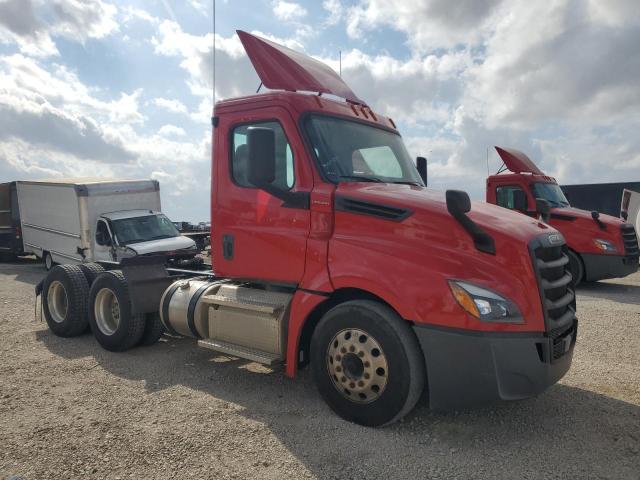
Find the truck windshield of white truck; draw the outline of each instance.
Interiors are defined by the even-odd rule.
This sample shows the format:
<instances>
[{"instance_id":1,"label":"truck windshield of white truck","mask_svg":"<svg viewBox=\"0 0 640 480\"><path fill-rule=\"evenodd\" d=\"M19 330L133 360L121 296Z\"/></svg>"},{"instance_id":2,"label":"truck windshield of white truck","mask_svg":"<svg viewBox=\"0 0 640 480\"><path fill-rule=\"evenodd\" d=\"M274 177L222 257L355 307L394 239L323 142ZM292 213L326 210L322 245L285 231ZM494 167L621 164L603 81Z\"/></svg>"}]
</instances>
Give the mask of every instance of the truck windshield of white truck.
<instances>
[{"instance_id":1,"label":"truck windshield of white truck","mask_svg":"<svg viewBox=\"0 0 640 480\"><path fill-rule=\"evenodd\" d=\"M555 183L541 182L533 183L533 192L535 198L541 198L546 200L550 203L552 207L557 208L569 207L570 205L559 185Z\"/></svg>"},{"instance_id":2,"label":"truck windshield of white truck","mask_svg":"<svg viewBox=\"0 0 640 480\"><path fill-rule=\"evenodd\" d=\"M156 240L176 237L180 234L171 221L163 214L148 215L111 220L111 224L116 241L121 245L126 245Z\"/></svg>"},{"instance_id":3,"label":"truck windshield of white truck","mask_svg":"<svg viewBox=\"0 0 640 480\"><path fill-rule=\"evenodd\" d=\"M306 128L314 151L325 176L332 182L376 182L409 184L419 186L424 186L413 161L409 155L400 136L396 133L362 123L327 116L313 115L306 120Z\"/></svg>"}]
</instances>

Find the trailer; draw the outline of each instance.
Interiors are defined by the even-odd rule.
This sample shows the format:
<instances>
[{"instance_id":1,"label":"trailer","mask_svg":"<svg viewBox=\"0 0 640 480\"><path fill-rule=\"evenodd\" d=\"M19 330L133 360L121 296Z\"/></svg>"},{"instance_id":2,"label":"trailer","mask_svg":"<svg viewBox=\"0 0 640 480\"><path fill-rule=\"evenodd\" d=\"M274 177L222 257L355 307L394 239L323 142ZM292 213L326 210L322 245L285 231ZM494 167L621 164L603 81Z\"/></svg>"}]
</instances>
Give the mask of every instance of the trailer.
<instances>
[{"instance_id":1,"label":"trailer","mask_svg":"<svg viewBox=\"0 0 640 480\"><path fill-rule=\"evenodd\" d=\"M214 108L211 189L211 236L212 272L196 272L171 268L152 256L125 258L120 267L91 277L74 265L56 266L35 290L42 293L43 312L50 329L59 336L76 336L89 326L100 345L113 352L156 341L164 329L174 335L189 337L200 347L269 365L284 363L286 375L294 379L299 369L309 365L319 392L333 411L347 420L372 427L391 423L409 413L426 389L431 408L448 409L535 396L558 381L570 368L578 329L566 244L562 235L552 227L494 205L471 201L465 191L436 192L426 188L423 161L420 170L409 156L393 120L373 111L327 65L267 40L239 31L238 35L262 82L272 92L218 102Z\"/></svg>"},{"instance_id":2,"label":"trailer","mask_svg":"<svg viewBox=\"0 0 640 480\"><path fill-rule=\"evenodd\" d=\"M192 240L181 237L169 219L161 213L159 183L154 180L57 179L48 181L17 181L17 197L20 208L24 251L44 260L47 271L56 263L121 262L123 258L167 252L169 259L191 259L198 253Z\"/></svg>"},{"instance_id":3,"label":"trailer","mask_svg":"<svg viewBox=\"0 0 640 480\"><path fill-rule=\"evenodd\" d=\"M622 182L608 183L586 184L562 185L560 186L567 199L573 207L587 211L597 211L601 213L616 217L620 216L620 207L623 191L627 190L631 191L640 192L640 181L634 182Z\"/></svg>"}]
</instances>

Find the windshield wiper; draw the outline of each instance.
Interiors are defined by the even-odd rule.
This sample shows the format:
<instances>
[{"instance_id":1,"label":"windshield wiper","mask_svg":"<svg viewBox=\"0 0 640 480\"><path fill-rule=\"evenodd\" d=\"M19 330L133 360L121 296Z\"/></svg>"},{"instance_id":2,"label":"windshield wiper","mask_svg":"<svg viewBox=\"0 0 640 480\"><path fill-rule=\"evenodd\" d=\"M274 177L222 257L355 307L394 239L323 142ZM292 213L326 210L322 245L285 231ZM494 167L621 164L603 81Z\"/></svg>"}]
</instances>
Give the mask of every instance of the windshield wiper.
<instances>
[{"instance_id":1,"label":"windshield wiper","mask_svg":"<svg viewBox=\"0 0 640 480\"><path fill-rule=\"evenodd\" d=\"M393 181L395 182L390 182L388 183L399 184L409 185L423 187L425 186L415 181Z\"/></svg>"},{"instance_id":2,"label":"windshield wiper","mask_svg":"<svg viewBox=\"0 0 640 480\"><path fill-rule=\"evenodd\" d=\"M382 182L383 181L378 178L374 177L370 177L353 175L339 175L338 178L341 179L349 179L359 181L369 182L382 183Z\"/></svg>"}]
</instances>

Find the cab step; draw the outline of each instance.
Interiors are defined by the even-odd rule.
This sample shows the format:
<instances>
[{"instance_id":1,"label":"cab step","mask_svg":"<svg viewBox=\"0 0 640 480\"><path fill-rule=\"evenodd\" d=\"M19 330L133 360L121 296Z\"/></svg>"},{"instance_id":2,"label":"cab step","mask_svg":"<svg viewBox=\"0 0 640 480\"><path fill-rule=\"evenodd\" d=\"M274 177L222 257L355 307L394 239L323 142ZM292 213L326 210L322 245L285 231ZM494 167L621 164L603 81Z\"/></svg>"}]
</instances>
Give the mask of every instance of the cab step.
<instances>
[{"instance_id":1,"label":"cab step","mask_svg":"<svg viewBox=\"0 0 640 480\"><path fill-rule=\"evenodd\" d=\"M270 366L283 362L280 355L242 346L219 340L207 339L198 340L198 346L237 357L253 361Z\"/></svg>"}]
</instances>

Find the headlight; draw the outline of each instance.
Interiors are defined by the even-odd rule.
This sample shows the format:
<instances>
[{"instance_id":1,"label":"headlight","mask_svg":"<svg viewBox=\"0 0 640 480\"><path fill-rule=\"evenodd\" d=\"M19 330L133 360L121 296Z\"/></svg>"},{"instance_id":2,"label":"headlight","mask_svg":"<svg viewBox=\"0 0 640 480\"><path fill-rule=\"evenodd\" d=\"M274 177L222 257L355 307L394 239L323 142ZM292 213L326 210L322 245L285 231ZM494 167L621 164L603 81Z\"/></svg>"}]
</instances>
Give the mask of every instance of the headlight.
<instances>
[{"instance_id":1,"label":"headlight","mask_svg":"<svg viewBox=\"0 0 640 480\"><path fill-rule=\"evenodd\" d=\"M615 253L617 250L616 246L612 243L611 242L600 239L594 239L594 243L596 247L597 248L603 252L610 253Z\"/></svg>"},{"instance_id":2,"label":"headlight","mask_svg":"<svg viewBox=\"0 0 640 480\"><path fill-rule=\"evenodd\" d=\"M492 291L477 286L467 282L451 280L449 284L452 294L460 306L471 315L483 321L495 322L518 323L525 323L522 315L517 307L514 303Z\"/></svg>"}]
</instances>

